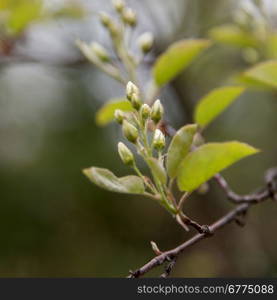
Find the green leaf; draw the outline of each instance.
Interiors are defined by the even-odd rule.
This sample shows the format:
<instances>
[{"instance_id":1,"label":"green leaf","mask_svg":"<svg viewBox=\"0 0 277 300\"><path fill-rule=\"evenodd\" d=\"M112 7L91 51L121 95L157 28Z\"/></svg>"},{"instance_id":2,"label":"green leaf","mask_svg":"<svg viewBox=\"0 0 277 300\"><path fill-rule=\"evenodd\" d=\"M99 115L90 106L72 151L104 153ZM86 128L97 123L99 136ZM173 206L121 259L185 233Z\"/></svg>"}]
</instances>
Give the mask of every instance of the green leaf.
<instances>
[{"instance_id":1,"label":"green leaf","mask_svg":"<svg viewBox=\"0 0 277 300\"><path fill-rule=\"evenodd\" d=\"M255 80L264 84L265 84L270 87L277 88L277 60L271 60L273 61L269 61L262 63L261 63L255 66L244 73L245 76L253 80Z\"/></svg>"},{"instance_id":2,"label":"green leaf","mask_svg":"<svg viewBox=\"0 0 277 300\"><path fill-rule=\"evenodd\" d=\"M190 192L196 189L202 184L207 181L219 172L243 158L258 152L258 150L246 144L234 141L230 142L220 143L209 143L202 146L198 148L194 151L189 153L182 163L178 173L177 180L178 186L181 191L188 191Z\"/></svg>"},{"instance_id":3,"label":"green leaf","mask_svg":"<svg viewBox=\"0 0 277 300\"><path fill-rule=\"evenodd\" d=\"M268 57L273 59L277 59L277 34L275 33L273 34L271 34L268 38L266 46L267 46L267 53Z\"/></svg>"},{"instance_id":4,"label":"green leaf","mask_svg":"<svg viewBox=\"0 0 277 300\"><path fill-rule=\"evenodd\" d=\"M9 8L11 0L1 0L0 5L0 10L4 10Z\"/></svg>"},{"instance_id":5,"label":"green leaf","mask_svg":"<svg viewBox=\"0 0 277 300\"><path fill-rule=\"evenodd\" d=\"M123 98L114 98L102 106L96 115L96 122L98 126L104 126L108 124L114 120L114 113L116 109L120 109L120 110L128 112L133 110L132 106L130 102Z\"/></svg>"},{"instance_id":6,"label":"green leaf","mask_svg":"<svg viewBox=\"0 0 277 300\"><path fill-rule=\"evenodd\" d=\"M200 53L210 45L210 41L203 39L193 39L189 40L182 40L171 45L157 60L153 68L153 75L155 82L158 86L162 86L167 83L173 79L183 71Z\"/></svg>"},{"instance_id":7,"label":"green leaf","mask_svg":"<svg viewBox=\"0 0 277 300\"><path fill-rule=\"evenodd\" d=\"M239 47L253 47L257 46L257 40L250 34L241 30L238 26L230 24L231 25L227 24L228 25L224 25L216 27L215 27L209 31L209 36L214 40L223 44Z\"/></svg>"},{"instance_id":8,"label":"green leaf","mask_svg":"<svg viewBox=\"0 0 277 300\"><path fill-rule=\"evenodd\" d=\"M189 153L191 145L193 141L193 138L197 130L197 125L195 124L190 124L192 125L187 125L178 130L176 134L174 136L169 146L168 150L166 168L167 166L167 171L170 178L173 178L177 176L178 170L181 163L188 153Z\"/></svg>"},{"instance_id":9,"label":"green leaf","mask_svg":"<svg viewBox=\"0 0 277 300\"><path fill-rule=\"evenodd\" d=\"M119 178L115 176L112 172L107 169L93 167L83 170L83 173L94 183L98 186L102 188L110 191L119 193L138 194L143 194L145 191L143 180L137 176L128 176Z\"/></svg>"},{"instance_id":10,"label":"green leaf","mask_svg":"<svg viewBox=\"0 0 277 300\"><path fill-rule=\"evenodd\" d=\"M154 178L157 178L162 184L166 184L167 178L166 172L162 164L157 159L153 158L149 158L148 160L147 158L147 162L150 169Z\"/></svg>"},{"instance_id":11,"label":"green leaf","mask_svg":"<svg viewBox=\"0 0 277 300\"><path fill-rule=\"evenodd\" d=\"M211 122L231 104L246 88L240 87L223 87L219 88L213 90L201 99L197 105L194 116L195 122L199 124L201 127L205 127Z\"/></svg>"},{"instance_id":12,"label":"green leaf","mask_svg":"<svg viewBox=\"0 0 277 300\"><path fill-rule=\"evenodd\" d=\"M235 81L233 82L241 85L242 83L246 88L258 90L267 90L270 88L267 84L263 83L262 82L249 77L244 73L240 73L242 74L235 75L233 79Z\"/></svg>"},{"instance_id":13,"label":"green leaf","mask_svg":"<svg viewBox=\"0 0 277 300\"><path fill-rule=\"evenodd\" d=\"M32 0L34 1L26 0L20 0L15 2L17 3L10 6L10 9L11 7L9 18L7 24L7 26L12 33L17 34L19 33L27 27L32 21L37 20L40 16L41 18L42 6L42 1L40 0Z\"/></svg>"}]
</instances>

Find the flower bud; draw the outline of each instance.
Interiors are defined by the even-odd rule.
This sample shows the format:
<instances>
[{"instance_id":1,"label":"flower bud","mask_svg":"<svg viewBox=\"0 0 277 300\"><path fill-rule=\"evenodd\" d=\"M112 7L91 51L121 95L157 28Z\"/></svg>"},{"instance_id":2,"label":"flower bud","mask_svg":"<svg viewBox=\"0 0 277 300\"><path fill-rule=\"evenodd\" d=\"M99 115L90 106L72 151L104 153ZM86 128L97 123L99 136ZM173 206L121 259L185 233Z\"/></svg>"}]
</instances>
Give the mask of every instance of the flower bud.
<instances>
[{"instance_id":1,"label":"flower bud","mask_svg":"<svg viewBox=\"0 0 277 300\"><path fill-rule=\"evenodd\" d=\"M114 22L113 22L109 25L108 30L109 28L109 32L112 38L114 38L118 36L119 34L119 30L118 25Z\"/></svg>"},{"instance_id":2,"label":"flower bud","mask_svg":"<svg viewBox=\"0 0 277 300\"><path fill-rule=\"evenodd\" d=\"M165 146L165 137L163 133L162 133L160 129L156 129L154 133L153 144L154 148L157 150L162 150Z\"/></svg>"},{"instance_id":3,"label":"flower bud","mask_svg":"<svg viewBox=\"0 0 277 300\"><path fill-rule=\"evenodd\" d=\"M107 14L104 12L100 12L100 20L103 26L107 28L109 27L112 22L111 17Z\"/></svg>"},{"instance_id":4,"label":"flower bud","mask_svg":"<svg viewBox=\"0 0 277 300\"><path fill-rule=\"evenodd\" d=\"M140 115L143 120L145 120L149 118L151 111L151 109L148 104L143 104L141 107L140 111Z\"/></svg>"},{"instance_id":5,"label":"flower bud","mask_svg":"<svg viewBox=\"0 0 277 300\"><path fill-rule=\"evenodd\" d=\"M162 253L155 242L153 241L150 242L152 249L156 255L158 255L162 254Z\"/></svg>"},{"instance_id":6,"label":"flower bud","mask_svg":"<svg viewBox=\"0 0 277 300\"><path fill-rule=\"evenodd\" d=\"M116 37L117 36L119 32L117 24L115 23L109 15L104 12L101 12L100 14L100 18L102 25L108 29L110 34L112 37Z\"/></svg>"},{"instance_id":7,"label":"flower bud","mask_svg":"<svg viewBox=\"0 0 277 300\"><path fill-rule=\"evenodd\" d=\"M131 103L134 109L135 108L137 110L139 110L142 104L141 100L139 98L138 94L133 94L131 98Z\"/></svg>"},{"instance_id":8,"label":"flower bud","mask_svg":"<svg viewBox=\"0 0 277 300\"><path fill-rule=\"evenodd\" d=\"M139 94L139 90L137 86L130 81L127 83L126 90L126 96L129 101L133 100L132 99L133 94L134 95L138 95Z\"/></svg>"},{"instance_id":9,"label":"flower bud","mask_svg":"<svg viewBox=\"0 0 277 300\"><path fill-rule=\"evenodd\" d=\"M123 163L130 166L131 165L133 165L134 161L134 156L133 154L126 145L121 142L119 142L118 145L118 152L121 159Z\"/></svg>"},{"instance_id":10,"label":"flower bud","mask_svg":"<svg viewBox=\"0 0 277 300\"><path fill-rule=\"evenodd\" d=\"M151 119L157 124L162 118L164 113L164 109L162 104L161 103L159 99L155 101L152 107L151 114Z\"/></svg>"},{"instance_id":11,"label":"flower bud","mask_svg":"<svg viewBox=\"0 0 277 300\"><path fill-rule=\"evenodd\" d=\"M124 119L124 114L122 110L118 109L116 109L114 113L114 117L116 121L120 124L122 124Z\"/></svg>"},{"instance_id":12,"label":"flower bud","mask_svg":"<svg viewBox=\"0 0 277 300\"><path fill-rule=\"evenodd\" d=\"M138 44L142 52L146 54L152 49L154 43L154 39L153 34L149 32L144 32L138 39Z\"/></svg>"},{"instance_id":13,"label":"flower bud","mask_svg":"<svg viewBox=\"0 0 277 300\"><path fill-rule=\"evenodd\" d=\"M137 17L135 12L130 8L125 8L122 12L122 19L124 23L132 27L135 27L137 23Z\"/></svg>"},{"instance_id":14,"label":"flower bud","mask_svg":"<svg viewBox=\"0 0 277 300\"><path fill-rule=\"evenodd\" d=\"M98 43L94 42L92 43L91 44L91 49L94 53L101 61L106 62L110 61L110 58L108 53L104 47Z\"/></svg>"},{"instance_id":15,"label":"flower bud","mask_svg":"<svg viewBox=\"0 0 277 300\"><path fill-rule=\"evenodd\" d=\"M124 135L130 142L135 143L138 137L138 132L137 128L127 121L125 119L123 122L122 130Z\"/></svg>"},{"instance_id":16,"label":"flower bud","mask_svg":"<svg viewBox=\"0 0 277 300\"><path fill-rule=\"evenodd\" d=\"M112 2L115 9L118 13L122 13L123 9L124 11L125 6L125 2L122 0L113 0Z\"/></svg>"}]
</instances>

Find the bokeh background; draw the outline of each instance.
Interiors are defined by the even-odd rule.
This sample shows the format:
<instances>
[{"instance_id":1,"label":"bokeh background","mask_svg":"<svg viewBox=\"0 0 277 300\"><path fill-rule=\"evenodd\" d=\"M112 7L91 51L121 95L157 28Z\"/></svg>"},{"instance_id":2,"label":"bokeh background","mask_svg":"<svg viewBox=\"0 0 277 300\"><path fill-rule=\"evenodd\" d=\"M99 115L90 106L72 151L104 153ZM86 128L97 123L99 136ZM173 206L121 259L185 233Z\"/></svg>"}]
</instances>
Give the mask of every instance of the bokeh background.
<instances>
[{"instance_id":1,"label":"bokeh background","mask_svg":"<svg viewBox=\"0 0 277 300\"><path fill-rule=\"evenodd\" d=\"M0 277L125 277L129 270L140 266L153 256L149 241L153 240L163 249L171 249L194 234L184 232L164 210L155 203L141 197L109 193L94 186L82 174L81 169L94 165L111 169L118 175L128 174L129 170L122 166L116 150L118 140L122 138L119 126L113 124L102 128L95 125L95 113L108 98L123 95L125 89L102 73L84 59L74 43L76 37L88 41L97 40L107 48L111 47L108 36L99 23L97 12L104 9L113 14L110 0L48 0L40 4L41 13L29 22L27 17L34 9L36 0L29 0L33 5L26 8L22 0L11 0L16 17L7 25L7 16L10 12L3 8L6 0L0 0L0 13ZM139 34L145 31L152 31L156 36L155 48L142 65L140 72L141 80L147 81L152 62L171 42L183 38L209 37L210 29L223 24L243 24L246 34L265 34L276 29L277 1L219 0L130 0L126 2L138 12L139 24L134 33L133 42ZM277 204L269 201L252 209L247 219L247 227L241 228L232 224L214 236L187 250L180 258L172 276L206 277L223 276L237 277L277 276L277 242L275 233L277 228ZM230 108L210 126L205 135L208 141L241 140L263 150L261 154L248 158L223 172L234 190L240 193L247 193L262 185L265 170L277 164L277 117L277 94L271 91L249 90ZM215 42L212 47L188 68L182 75L163 91L161 98L167 110L167 120L176 128L191 121L193 108L198 99L213 88L228 83L233 75L249 67L256 62L277 57L276 52L266 53ZM186 212L203 224L211 223L232 208L215 183L211 182L209 192L203 196L196 195L186 205ZM162 271L157 270L148 275L155 276Z\"/></svg>"}]
</instances>

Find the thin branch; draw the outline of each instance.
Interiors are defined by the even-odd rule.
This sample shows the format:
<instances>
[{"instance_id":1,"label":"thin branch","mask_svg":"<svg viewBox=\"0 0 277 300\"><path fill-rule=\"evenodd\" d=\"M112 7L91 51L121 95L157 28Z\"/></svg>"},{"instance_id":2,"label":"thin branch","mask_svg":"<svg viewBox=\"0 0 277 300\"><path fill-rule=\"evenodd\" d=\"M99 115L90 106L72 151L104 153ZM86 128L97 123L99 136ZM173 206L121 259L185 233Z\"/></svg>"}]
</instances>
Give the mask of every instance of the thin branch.
<instances>
[{"instance_id":1,"label":"thin branch","mask_svg":"<svg viewBox=\"0 0 277 300\"><path fill-rule=\"evenodd\" d=\"M269 191L268 187L267 187L260 191L252 194L244 195L240 195L234 192L230 187L227 182L223 177L222 175L218 174L217 173L214 177L219 185L223 190L226 194L227 198L232 202L236 204L248 202L253 203L259 203L261 198L263 198L269 195Z\"/></svg>"},{"instance_id":2,"label":"thin branch","mask_svg":"<svg viewBox=\"0 0 277 300\"><path fill-rule=\"evenodd\" d=\"M135 278L140 277L147 273L156 267L165 263L168 261L175 261L168 268L162 276L167 277L170 273L175 264L177 257L189 247L210 236L223 227L230 223L235 222L240 225L244 225L240 218L245 216L250 207L254 205L262 202L270 198L274 199L277 192L275 179L277 178L277 168L275 168L266 174L266 180L267 186L261 191L253 194L241 196L232 191L227 183L223 177L219 175L215 175L217 180L229 199L237 205L233 209L222 217L217 221L208 227L209 233L206 232L197 234L190 239L186 241L182 244L173 249L166 251L159 255L155 257L143 266L135 271L132 271L128 277L131 278Z\"/></svg>"}]
</instances>

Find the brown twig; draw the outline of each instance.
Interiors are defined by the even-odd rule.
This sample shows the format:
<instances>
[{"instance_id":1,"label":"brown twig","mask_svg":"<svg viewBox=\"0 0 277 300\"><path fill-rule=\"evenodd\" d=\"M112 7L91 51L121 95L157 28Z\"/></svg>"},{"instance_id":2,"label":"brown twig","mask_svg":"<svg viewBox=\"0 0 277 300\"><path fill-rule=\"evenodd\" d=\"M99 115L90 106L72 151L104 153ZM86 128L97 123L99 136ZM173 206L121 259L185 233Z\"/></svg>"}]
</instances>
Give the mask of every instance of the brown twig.
<instances>
[{"instance_id":1,"label":"brown twig","mask_svg":"<svg viewBox=\"0 0 277 300\"><path fill-rule=\"evenodd\" d=\"M177 257L172 258L174 259L167 258L167 259L169 262L165 269L164 273L159 277L164 278L170 277L169 276L171 273L176 263Z\"/></svg>"},{"instance_id":2,"label":"brown twig","mask_svg":"<svg viewBox=\"0 0 277 300\"><path fill-rule=\"evenodd\" d=\"M216 179L220 186L225 192L229 199L237 205L232 210L208 227L209 231L197 234L190 239L173 249L166 251L155 257L143 266L135 271L132 271L128 277L131 278L137 278L142 276L156 267L165 263L168 261L173 263L168 265L165 271L162 275L162 277L167 277L171 272L176 262L177 257L186 249L204 239L230 223L235 222L240 225L244 225L244 223L240 218L245 216L250 207L271 198L275 199L276 192L277 192L276 188L277 168L275 168L270 170L270 176L268 171L266 174L266 187L257 193L241 196L232 191L224 178L220 175L216 175Z\"/></svg>"},{"instance_id":3,"label":"brown twig","mask_svg":"<svg viewBox=\"0 0 277 300\"><path fill-rule=\"evenodd\" d=\"M253 203L259 203L261 198L268 197L269 195L269 188L267 187L255 193L246 195L240 195L234 192L229 186L227 182L223 177L222 175L218 174L217 173L214 177L219 185L223 190L226 194L227 198L232 202L236 204L248 202Z\"/></svg>"}]
</instances>

